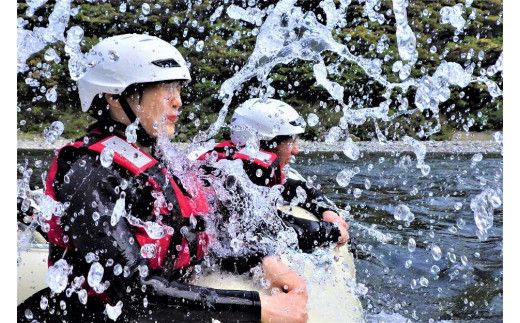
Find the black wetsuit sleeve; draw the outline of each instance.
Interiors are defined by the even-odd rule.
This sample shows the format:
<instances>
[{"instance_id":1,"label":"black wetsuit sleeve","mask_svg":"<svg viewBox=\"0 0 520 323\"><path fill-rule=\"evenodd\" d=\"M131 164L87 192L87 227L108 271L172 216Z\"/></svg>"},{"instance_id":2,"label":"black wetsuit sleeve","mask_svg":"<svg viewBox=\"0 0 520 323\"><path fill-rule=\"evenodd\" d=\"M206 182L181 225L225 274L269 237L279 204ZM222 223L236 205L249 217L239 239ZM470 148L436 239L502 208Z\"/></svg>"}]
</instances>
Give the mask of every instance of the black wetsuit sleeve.
<instances>
[{"instance_id":1,"label":"black wetsuit sleeve","mask_svg":"<svg viewBox=\"0 0 520 323\"><path fill-rule=\"evenodd\" d=\"M115 165L108 168L101 166L95 155L86 155L68 165L67 172L60 175L55 186L58 193L58 200L67 205L66 213L61 218L62 224L74 247L71 255L78 255L68 260L73 262L74 269L86 278L92 263L84 257L89 253L94 254L96 259L104 268L102 282L108 281L110 285L104 292L108 297L112 306L119 301L123 302L123 314L120 319L135 321L135 316L161 322L166 320L209 322L213 319L224 321L259 322L261 310L259 293L251 291L242 291L220 290L195 286L171 279L175 275L163 275L163 270L151 270L143 277L138 269L148 262L140 254L140 247L134 238L132 227L123 216L115 224L111 223L115 202L125 194L125 212L146 221L150 219L153 200L150 190L143 181L131 176ZM123 272L114 270L116 265L123 266ZM174 228L176 233L181 228Z\"/></svg>"},{"instance_id":2,"label":"black wetsuit sleeve","mask_svg":"<svg viewBox=\"0 0 520 323\"><path fill-rule=\"evenodd\" d=\"M310 252L313 248L325 245L331 242L337 242L341 234L336 224L323 221L315 221L299 218L283 212L279 210L278 214L285 222L288 225L296 231L298 239L298 244L300 249L305 252Z\"/></svg>"},{"instance_id":3,"label":"black wetsuit sleeve","mask_svg":"<svg viewBox=\"0 0 520 323\"><path fill-rule=\"evenodd\" d=\"M313 214L321 220L323 212L333 209L329 204L324 197L322 192L316 188L309 186L306 182L289 178L287 178L284 184L284 190L282 194L283 199L288 202L292 202L294 199L298 199L298 191L300 190L305 194L299 194L304 197L304 201L299 200L297 205L307 210Z\"/></svg>"}]
</instances>

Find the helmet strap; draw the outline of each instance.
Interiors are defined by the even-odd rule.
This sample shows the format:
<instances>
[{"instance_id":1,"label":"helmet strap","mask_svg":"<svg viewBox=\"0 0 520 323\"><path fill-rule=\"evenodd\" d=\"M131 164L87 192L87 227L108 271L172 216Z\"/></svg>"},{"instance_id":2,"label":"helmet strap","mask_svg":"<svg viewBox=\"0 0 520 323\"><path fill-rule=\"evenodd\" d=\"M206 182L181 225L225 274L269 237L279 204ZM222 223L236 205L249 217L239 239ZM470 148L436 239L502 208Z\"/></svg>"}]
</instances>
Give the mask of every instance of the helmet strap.
<instances>
[{"instance_id":1,"label":"helmet strap","mask_svg":"<svg viewBox=\"0 0 520 323\"><path fill-rule=\"evenodd\" d=\"M155 139L151 138L149 134L142 127L138 127L136 133L137 131L137 135L138 141L141 145L148 147L152 147L155 142ZM118 101L121 105L124 111L131 123L135 122L137 118L127 99L123 96L119 96ZM139 103L140 105L144 90L145 89L141 88L138 90L139 94Z\"/></svg>"},{"instance_id":2,"label":"helmet strap","mask_svg":"<svg viewBox=\"0 0 520 323\"><path fill-rule=\"evenodd\" d=\"M118 100L121 105L123 109L123 110L130 121L130 123L134 123L137 118L137 117L132 109L129 104L127 100L127 99L122 96L120 96Z\"/></svg>"}]
</instances>

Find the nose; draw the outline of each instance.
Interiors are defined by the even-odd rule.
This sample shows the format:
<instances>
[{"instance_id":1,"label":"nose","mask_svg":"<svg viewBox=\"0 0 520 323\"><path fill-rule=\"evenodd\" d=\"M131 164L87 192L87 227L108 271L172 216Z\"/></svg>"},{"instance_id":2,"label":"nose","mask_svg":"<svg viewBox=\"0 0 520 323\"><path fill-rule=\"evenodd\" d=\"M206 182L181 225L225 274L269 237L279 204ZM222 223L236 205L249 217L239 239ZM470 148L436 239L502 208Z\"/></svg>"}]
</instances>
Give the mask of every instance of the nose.
<instances>
[{"instance_id":1,"label":"nose","mask_svg":"<svg viewBox=\"0 0 520 323\"><path fill-rule=\"evenodd\" d=\"M179 109L182 107L182 101L181 96L179 91L176 91L172 97L171 102L173 107Z\"/></svg>"}]
</instances>

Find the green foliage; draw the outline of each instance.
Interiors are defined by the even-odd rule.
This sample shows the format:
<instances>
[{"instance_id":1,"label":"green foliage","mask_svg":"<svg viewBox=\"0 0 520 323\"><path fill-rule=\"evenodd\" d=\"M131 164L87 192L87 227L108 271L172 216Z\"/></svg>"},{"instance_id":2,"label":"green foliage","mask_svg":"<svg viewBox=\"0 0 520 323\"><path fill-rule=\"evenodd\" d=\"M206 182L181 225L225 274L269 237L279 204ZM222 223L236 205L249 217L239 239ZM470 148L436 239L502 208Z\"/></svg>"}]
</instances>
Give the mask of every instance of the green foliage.
<instances>
[{"instance_id":1,"label":"green foliage","mask_svg":"<svg viewBox=\"0 0 520 323\"><path fill-rule=\"evenodd\" d=\"M159 37L175 45L191 65L192 82L182 90L184 105L176 140L187 140L216 120L218 112L223 105L218 96L221 84L243 66L254 48L258 27L250 23L237 21L228 17L225 11L230 4L242 5L241 1L231 1L226 4L210 0L185 2L132 0L127 2L124 14L119 9L122 2L113 0L95 3L73 2L79 9L78 13L70 18L69 27L76 25L84 29L82 50L87 51L102 38L124 33L148 33ZM433 1L415 0L410 2L407 10L409 23L417 38L418 62L411 72L415 78L433 74L442 60L456 62L464 66L475 63L474 76L494 64L502 51L502 1L474 1L471 8L465 8L465 17L469 20L464 32L456 37L454 28L447 24L441 24L439 11L444 6L453 6L461 1L451 0ZM62 42L56 42L32 56L28 62L31 70L18 76L18 121L25 120L25 125L19 125L19 131L39 133L54 120L61 120L65 123L65 137L76 137L92 120L80 112L79 99L74 82L69 78L68 59ZM320 122L317 126L307 128L305 139L321 139L330 127L338 125L342 112L339 106L322 87L317 85L313 73L313 62L299 60L286 65L278 65L271 71L269 82L277 90L275 96L297 107L305 119L311 112L319 116ZM346 27L332 31L337 42L346 44L353 54L383 60L383 73L390 82L400 82L399 76L392 71L392 64L400 59L396 44L395 21L392 0L382 0L378 12L384 14L386 21L382 24L370 21L364 13L364 3L353 1L348 7ZM431 138L447 140L455 130L496 130L502 128L502 97L492 100L483 84L473 82L465 89L452 88L450 99L440 105L441 131ZM324 53L325 62L329 67L338 65L327 77L344 87L344 102L356 109L376 106L383 101L384 88L369 78L361 68L331 53ZM376 126L390 139L397 139L404 134L415 135L430 119L423 113L417 112L410 115L403 115L390 122L368 120L361 126L353 126L348 130L355 138L369 140L375 137ZM48 2L31 17L25 16L26 1L18 0L17 15L28 22L24 28L45 27L55 2ZM254 78L245 84L233 100L231 108L250 97L261 82ZM313 11L320 21L325 22L326 16L322 9L311 2L297 1L304 11ZM62 60L58 63L45 61L44 54L48 48L53 48ZM56 86L58 94L57 102L48 102L45 97L46 90ZM212 23L209 18L221 4L225 6L222 15ZM385 49L378 52L377 45L384 34L388 38ZM414 89L406 93L410 108L414 108ZM145 2L150 4L151 11L147 16L142 15L141 6ZM258 1L259 8L266 9L277 1ZM200 40L204 41L204 51L196 52L195 43ZM501 75L497 74L490 78L502 87ZM217 138L225 137L228 130L223 128ZM39 83L32 86L26 83L29 78ZM472 21L468 18L474 9L476 15ZM476 59L480 52L485 53L482 60ZM398 106L391 106L391 113L398 111ZM467 59L468 52L472 52L472 58Z\"/></svg>"}]
</instances>

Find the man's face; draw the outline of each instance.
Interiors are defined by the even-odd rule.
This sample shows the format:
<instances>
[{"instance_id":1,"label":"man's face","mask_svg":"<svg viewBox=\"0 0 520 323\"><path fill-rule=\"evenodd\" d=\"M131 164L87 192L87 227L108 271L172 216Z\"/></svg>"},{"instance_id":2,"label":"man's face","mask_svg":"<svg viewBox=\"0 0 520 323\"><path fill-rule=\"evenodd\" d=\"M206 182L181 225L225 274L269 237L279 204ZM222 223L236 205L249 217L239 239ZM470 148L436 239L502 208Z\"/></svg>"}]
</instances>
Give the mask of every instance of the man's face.
<instances>
[{"instance_id":1,"label":"man's face","mask_svg":"<svg viewBox=\"0 0 520 323\"><path fill-rule=\"evenodd\" d=\"M160 134L163 134L170 138L174 137L175 125L178 119L182 105L181 96L181 83L176 81L167 83L158 83L145 88L140 105L137 95L130 97L129 102L140 121L141 125L148 134L152 137L156 137Z\"/></svg>"},{"instance_id":2,"label":"man's face","mask_svg":"<svg viewBox=\"0 0 520 323\"><path fill-rule=\"evenodd\" d=\"M278 147L275 148L275 152L282 166L284 166L288 164L292 156L294 156L298 154L299 150L297 140L297 138L292 138L287 140L286 140L276 146Z\"/></svg>"}]
</instances>

